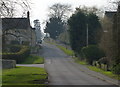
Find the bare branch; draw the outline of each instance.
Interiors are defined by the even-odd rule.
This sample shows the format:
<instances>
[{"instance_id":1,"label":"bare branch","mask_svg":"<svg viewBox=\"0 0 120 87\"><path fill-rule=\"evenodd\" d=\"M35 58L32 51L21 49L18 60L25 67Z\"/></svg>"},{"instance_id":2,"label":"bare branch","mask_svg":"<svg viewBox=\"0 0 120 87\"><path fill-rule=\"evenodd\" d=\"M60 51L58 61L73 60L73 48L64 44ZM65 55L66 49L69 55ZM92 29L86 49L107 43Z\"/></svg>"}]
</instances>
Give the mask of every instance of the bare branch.
<instances>
[{"instance_id":1,"label":"bare branch","mask_svg":"<svg viewBox=\"0 0 120 87\"><path fill-rule=\"evenodd\" d=\"M67 18L65 17L69 15L68 14L71 10L72 12L71 5L65 4L55 3L57 4L53 4L50 8L49 6L50 13L49 16L51 17L55 17L63 19Z\"/></svg>"}]
</instances>

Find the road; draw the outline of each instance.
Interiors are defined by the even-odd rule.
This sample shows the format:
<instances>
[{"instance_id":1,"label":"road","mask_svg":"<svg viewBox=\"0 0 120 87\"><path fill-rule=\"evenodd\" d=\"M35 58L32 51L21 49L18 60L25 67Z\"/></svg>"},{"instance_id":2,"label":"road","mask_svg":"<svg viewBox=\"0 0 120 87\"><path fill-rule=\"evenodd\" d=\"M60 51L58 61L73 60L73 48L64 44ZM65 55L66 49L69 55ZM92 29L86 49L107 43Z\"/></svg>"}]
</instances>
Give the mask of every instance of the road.
<instances>
[{"instance_id":1,"label":"road","mask_svg":"<svg viewBox=\"0 0 120 87\"><path fill-rule=\"evenodd\" d=\"M58 48L55 46L44 42L42 46L43 48L43 55L45 59L45 68L47 71L49 75L49 79L50 83L48 84L53 85L113 85L113 82L116 80L113 80L105 76L90 70L85 66L84 65L80 65L75 63L72 58L71 58L65 54Z\"/></svg>"}]
</instances>

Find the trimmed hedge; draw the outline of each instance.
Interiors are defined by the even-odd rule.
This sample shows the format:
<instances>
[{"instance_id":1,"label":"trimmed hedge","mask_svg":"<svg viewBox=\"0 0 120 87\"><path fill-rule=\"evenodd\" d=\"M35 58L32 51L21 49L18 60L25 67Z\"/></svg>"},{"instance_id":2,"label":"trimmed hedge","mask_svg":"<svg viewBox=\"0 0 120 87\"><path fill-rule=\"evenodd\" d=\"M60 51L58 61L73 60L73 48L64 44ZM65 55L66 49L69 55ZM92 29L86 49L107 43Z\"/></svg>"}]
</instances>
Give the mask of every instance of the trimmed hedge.
<instances>
[{"instance_id":1,"label":"trimmed hedge","mask_svg":"<svg viewBox=\"0 0 120 87\"><path fill-rule=\"evenodd\" d=\"M10 52L15 53L20 51L22 47L17 45L11 45L10 47L9 45L10 51Z\"/></svg>"},{"instance_id":2,"label":"trimmed hedge","mask_svg":"<svg viewBox=\"0 0 120 87\"><path fill-rule=\"evenodd\" d=\"M89 45L88 47L84 47L82 48L82 52L88 63L92 65L93 61L95 61L99 59L100 59L100 58L105 56L105 54L98 46L94 45Z\"/></svg>"},{"instance_id":3,"label":"trimmed hedge","mask_svg":"<svg viewBox=\"0 0 120 87\"><path fill-rule=\"evenodd\" d=\"M5 59L16 60L17 63L20 63L24 61L26 57L27 58L29 56L30 52L30 48L27 46L21 46L21 50L19 52L13 53L2 53L2 58Z\"/></svg>"}]
</instances>

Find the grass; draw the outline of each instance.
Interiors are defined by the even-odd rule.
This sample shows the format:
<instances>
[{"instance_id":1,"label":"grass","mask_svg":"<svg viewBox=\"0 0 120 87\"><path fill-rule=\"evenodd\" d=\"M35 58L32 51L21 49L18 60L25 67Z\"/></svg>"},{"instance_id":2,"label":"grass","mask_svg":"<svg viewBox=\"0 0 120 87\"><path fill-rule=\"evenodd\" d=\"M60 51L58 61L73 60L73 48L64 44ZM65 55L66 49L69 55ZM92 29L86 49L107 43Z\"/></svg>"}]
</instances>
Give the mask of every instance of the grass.
<instances>
[{"instance_id":1,"label":"grass","mask_svg":"<svg viewBox=\"0 0 120 87\"><path fill-rule=\"evenodd\" d=\"M75 53L71 50L65 48L65 47L58 45L56 45L57 47L61 49L64 53L70 56L73 56L74 54Z\"/></svg>"},{"instance_id":2,"label":"grass","mask_svg":"<svg viewBox=\"0 0 120 87\"><path fill-rule=\"evenodd\" d=\"M50 44L55 45L56 45L55 41L53 39L52 41L49 39L44 39L44 41Z\"/></svg>"},{"instance_id":3,"label":"grass","mask_svg":"<svg viewBox=\"0 0 120 87\"><path fill-rule=\"evenodd\" d=\"M27 59L26 57L26 59L23 63L22 61L22 64L43 64L44 62L44 58L43 57L30 55Z\"/></svg>"},{"instance_id":4,"label":"grass","mask_svg":"<svg viewBox=\"0 0 120 87\"><path fill-rule=\"evenodd\" d=\"M83 61L80 61L79 58L75 57L72 59L74 59L76 63L83 65L87 65L87 62Z\"/></svg>"},{"instance_id":5,"label":"grass","mask_svg":"<svg viewBox=\"0 0 120 87\"><path fill-rule=\"evenodd\" d=\"M66 54L70 56L73 56L74 54L75 53L71 50L67 49L63 46L59 45L54 42L46 41L48 43L52 44L56 46L60 49Z\"/></svg>"},{"instance_id":6,"label":"grass","mask_svg":"<svg viewBox=\"0 0 120 87\"><path fill-rule=\"evenodd\" d=\"M15 67L17 68L9 69L5 69L4 68L2 77L3 79L3 85L35 85L39 83L39 84L44 84L45 80L46 82L47 75L46 71L42 68L34 67ZM40 82L37 83L36 81L35 83L35 79L37 82L37 80Z\"/></svg>"},{"instance_id":7,"label":"grass","mask_svg":"<svg viewBox=\"0 0 120 87\"><path fill-rule=\"evenodd\" d=\"M101 69L94 66L87 66L89 69L94 71L98 72L107 76L118 80L118 75L114 74L110 71L106 71Z\"/></svg>"},{"instance_id":8,"label":"grass","mask_svg":"<svg viewBox=\"0 0 120 87\"><path fill-rule=\"evenodd\" d=\"M80 61L78 58L74 58L76 63L83 65L86 65L89 69L93 71L98 72L111 78L119 80L118 79L118 75L114 74L110 71L106 71L95 66L88 65L87 62L84 61Z\"/></svg>"}]
</instances>

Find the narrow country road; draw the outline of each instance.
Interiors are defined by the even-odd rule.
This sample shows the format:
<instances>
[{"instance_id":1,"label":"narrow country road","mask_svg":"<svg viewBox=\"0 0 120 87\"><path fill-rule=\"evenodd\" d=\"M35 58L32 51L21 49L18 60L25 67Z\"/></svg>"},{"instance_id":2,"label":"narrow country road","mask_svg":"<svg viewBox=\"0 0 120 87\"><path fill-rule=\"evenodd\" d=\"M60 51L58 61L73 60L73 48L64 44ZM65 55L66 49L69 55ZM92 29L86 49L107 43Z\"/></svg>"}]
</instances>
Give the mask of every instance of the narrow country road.
<instances>
[{"instance_id":1,"label":"narrow country road","mask_svg":"<svg viewBox=\"0 0 120 87\"><path fill-rule=\"evenodd\" d=\"M53 85L113 85L113 83L117 83L116 81L105 76L90 70L83 65L81 65L74 63L73 59L69 57L65 54L59 49L55 46L44 42L42 45L43 49L43 55L45 59L45 68L47 71L49 75L49 79L50 83L48 84Z\"/></svg>"}]
</instances>

